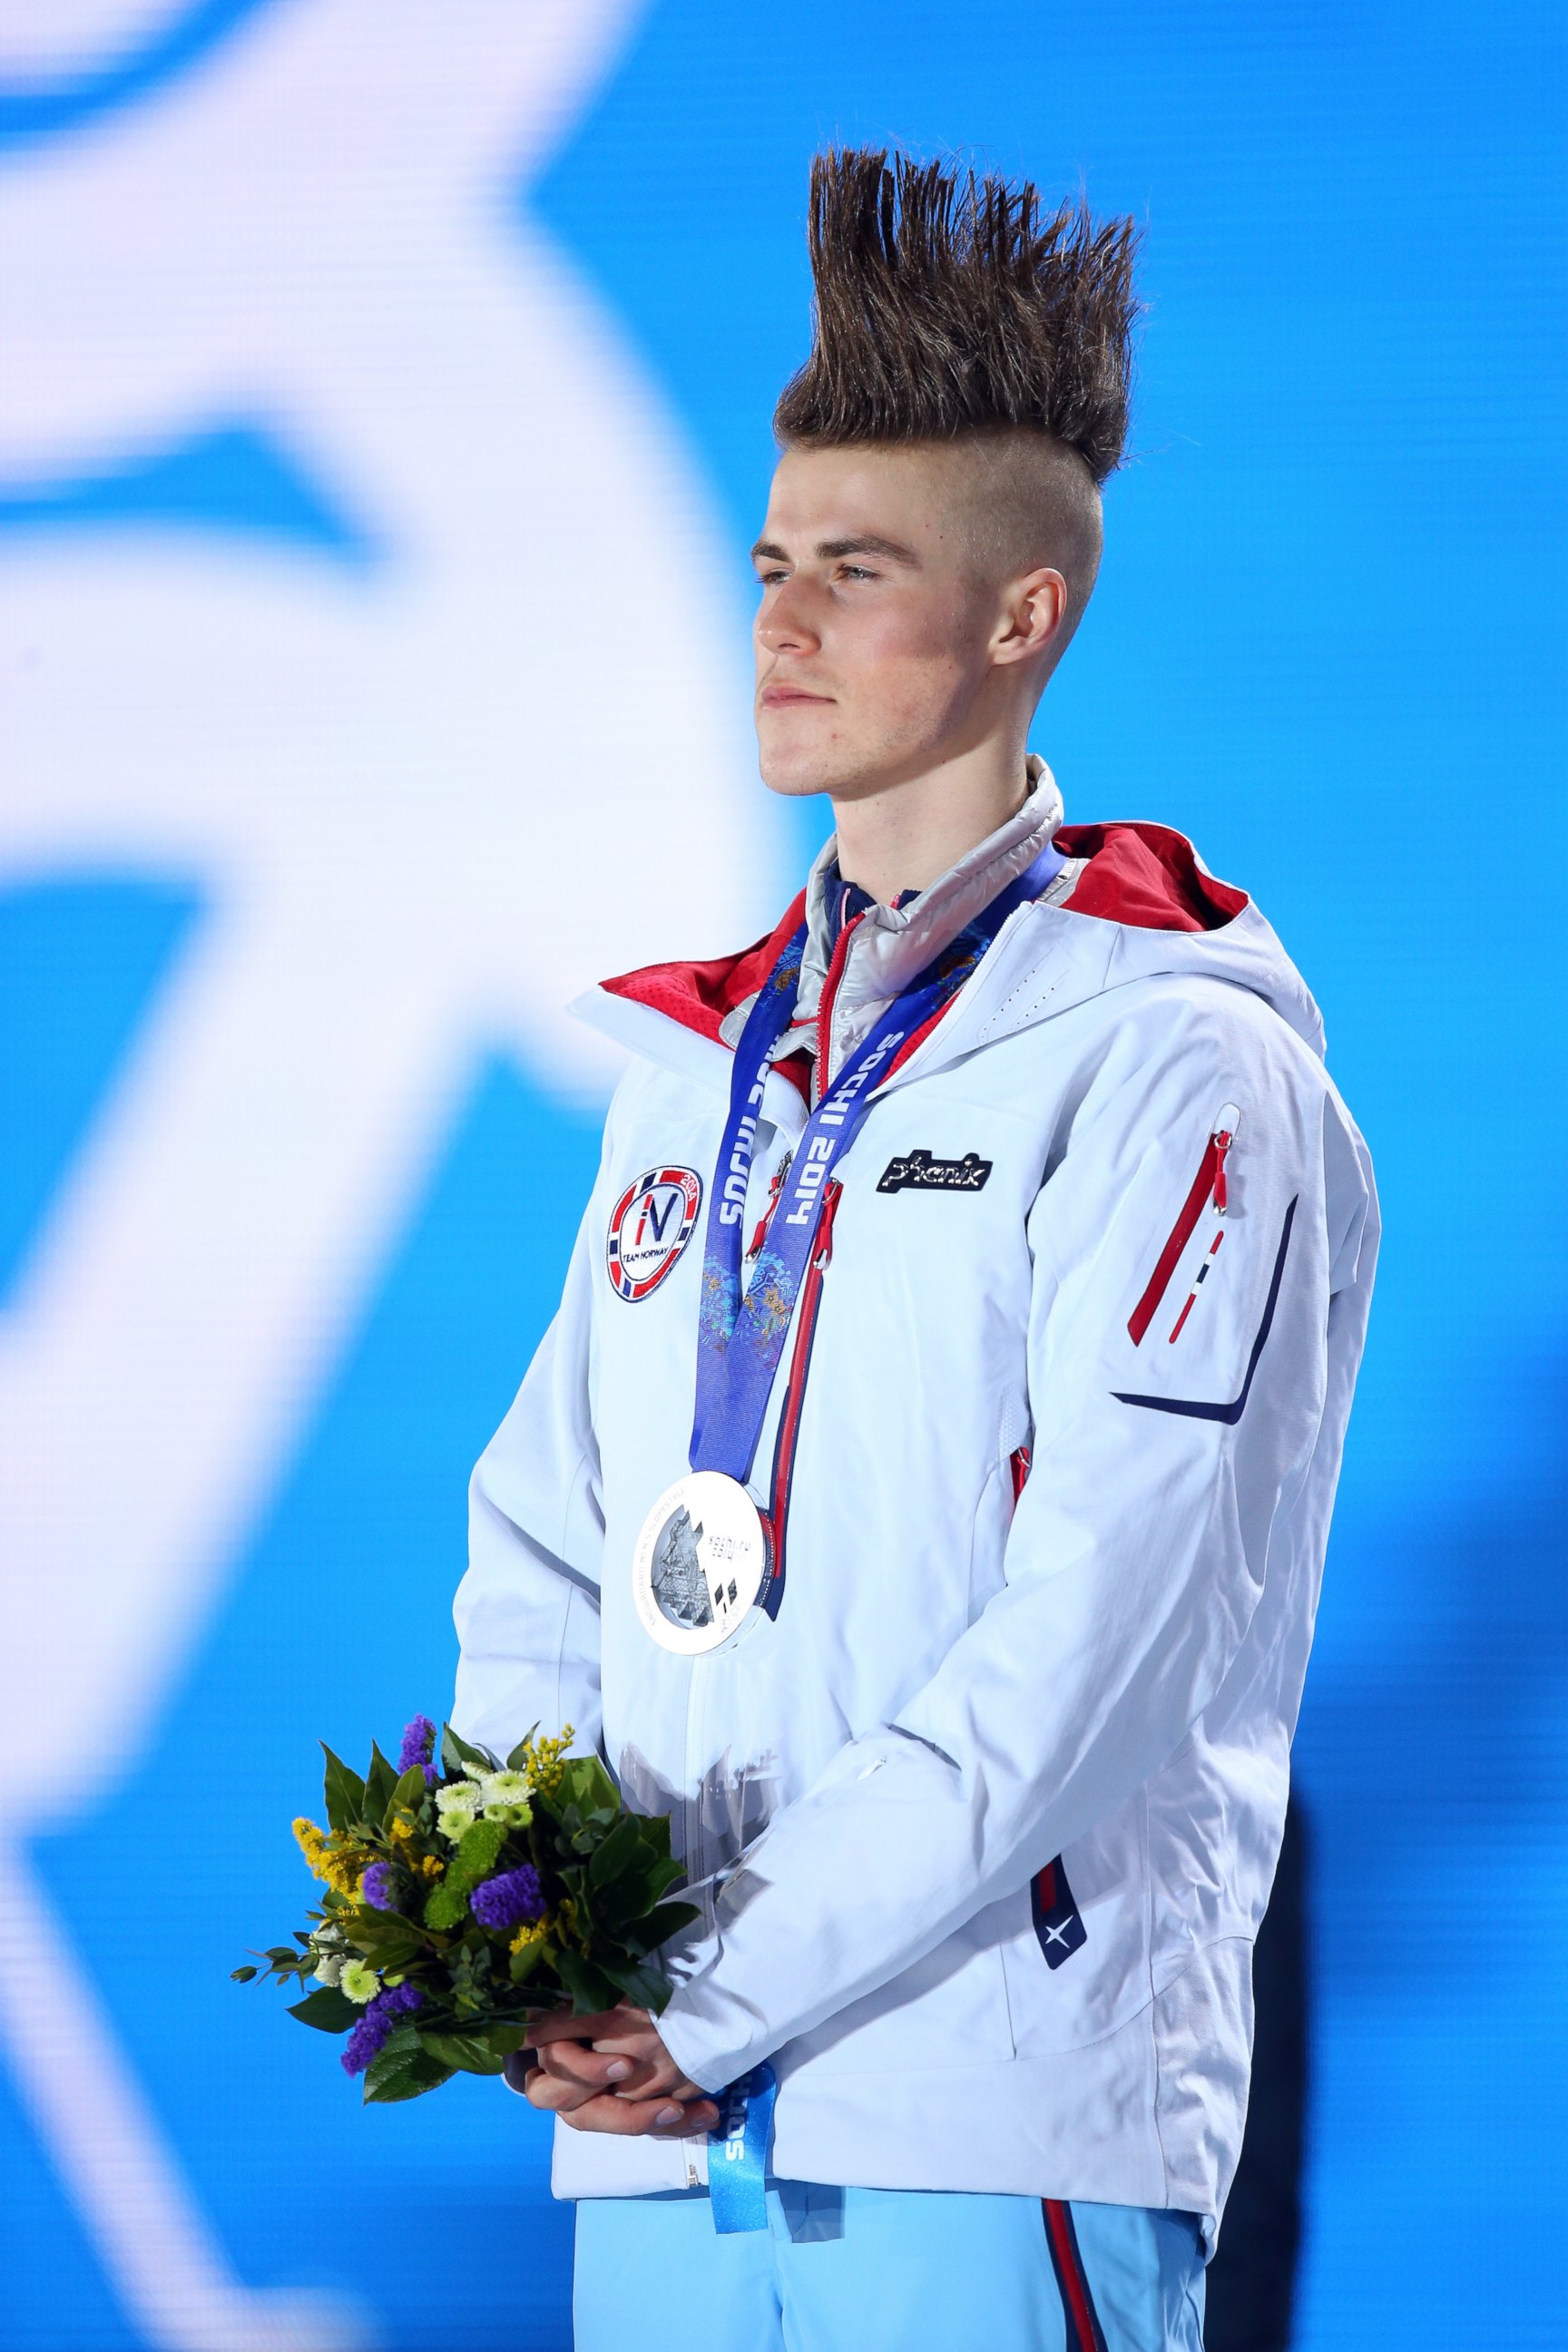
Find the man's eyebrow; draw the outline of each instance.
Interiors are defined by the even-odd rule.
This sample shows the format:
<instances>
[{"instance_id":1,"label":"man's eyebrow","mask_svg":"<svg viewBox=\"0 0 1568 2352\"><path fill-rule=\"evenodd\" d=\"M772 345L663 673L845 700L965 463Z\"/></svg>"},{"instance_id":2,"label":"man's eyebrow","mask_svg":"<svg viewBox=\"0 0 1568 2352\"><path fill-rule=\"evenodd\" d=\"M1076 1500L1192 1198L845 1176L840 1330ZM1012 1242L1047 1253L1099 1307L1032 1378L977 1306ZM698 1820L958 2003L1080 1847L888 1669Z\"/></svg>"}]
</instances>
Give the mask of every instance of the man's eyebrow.
<instances>
[{"instance_id":1,"label":"man's eyebrow","mask_svg":"<svg viewBox=\"0 0 1568 2352\"><path fill-rule=\"evenodd\" d=\"M818 542L816 551L818 561L831 561L859 554L868 554L918 568L920 561L917 551L908 546L874 533L862 533L840 539Z\"/></svg>"},{"instance_id":2,"label":"man's eyebrow","mask_svg":"<svg viewBox=\"0 0 1568 2352\"><path fill-rule=\"evenodd\" d=\"M867 533L818 542L815 551L817 561L833 561L861 554L876 556L918 569L921 559L913 549L877 534ZM790 562L786 551L776 542L761 539L750 551L752 562Z\"/></svg>"}]
</instances>

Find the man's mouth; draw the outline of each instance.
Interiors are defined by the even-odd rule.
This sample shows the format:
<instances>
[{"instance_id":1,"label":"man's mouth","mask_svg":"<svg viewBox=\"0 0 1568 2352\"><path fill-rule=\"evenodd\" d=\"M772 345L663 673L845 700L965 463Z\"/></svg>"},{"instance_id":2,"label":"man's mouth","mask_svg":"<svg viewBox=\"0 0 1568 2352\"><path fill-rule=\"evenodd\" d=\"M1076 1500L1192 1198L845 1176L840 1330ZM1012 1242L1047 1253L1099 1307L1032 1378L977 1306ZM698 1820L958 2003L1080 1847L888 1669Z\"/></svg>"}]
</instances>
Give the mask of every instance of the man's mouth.
<instances>
[{"instance_id":1,"label":"man's mouth","mask_svg":"<svg viewBox=\"0 0 1568 2352\"><path fill-rule=\"evenodd\" d=\"M830 696L809 691L793 684L774 681L763 688L759 698L762 707L772 709L810 704L826 704L834 698Z\"/></svg>"}]
</instances>

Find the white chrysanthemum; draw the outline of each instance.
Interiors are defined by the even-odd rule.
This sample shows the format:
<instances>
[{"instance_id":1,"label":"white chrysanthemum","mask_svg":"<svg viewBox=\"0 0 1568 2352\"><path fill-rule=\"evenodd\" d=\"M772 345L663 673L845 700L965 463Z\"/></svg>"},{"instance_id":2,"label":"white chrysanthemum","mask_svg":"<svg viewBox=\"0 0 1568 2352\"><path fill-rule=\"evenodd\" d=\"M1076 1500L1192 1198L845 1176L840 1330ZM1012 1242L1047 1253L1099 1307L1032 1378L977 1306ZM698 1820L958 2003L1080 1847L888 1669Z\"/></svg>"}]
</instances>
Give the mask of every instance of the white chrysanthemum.
<instances>
[{"instance_id":1,"label":"white chrysanthemum","mask_svg":"<svg viewBox=\"0 0 1568 2352\"><path fill-rule=\"evenodd\" d=\"M313 1973L315 1981L329 1988L338 1988L344 1966L344 1960L342 1955L330 1952L320 1955L319 1963Z\"/></svg>"},{"instance_id":2,"label":"white chrysanthemum","mask_svg":"<svg viewBox=\"0 0 1568 2352\"><path fill-rule=\"evenodd\" d=\"M442 1789L437 1794L437 1825L442 1834L452 1843L458 1843L478 1818L482 1799L481 1786L477 1782L465 1780Z\"/></svg>"},{"instance_id":3,"label":"white chrysanthemum","mask_svg":"<svg viewBox=\"0 0 1568 2352\"><path fill-rule=\"evenodd\" d=\"M379 1979L375 1970L362 1959L355 1958L342 1966L339 1979L339 1988L350 2000L362 2005L369 2002L380 1989Z\"/></svg>"},{"instance_id":4,"label":"white chrysanthemum","mask_svg":"<svg viewBox=\"0 0 1568 2352\"><path fill-rule=\"evenodd\" d=\"M484 1777L480 1784L482 1809L486 1818L500 1821L511 1826L526 1826L531 1821L532 1813L526 1777L521 1770L500 1769Z\"/></svg>"}]
</instances>

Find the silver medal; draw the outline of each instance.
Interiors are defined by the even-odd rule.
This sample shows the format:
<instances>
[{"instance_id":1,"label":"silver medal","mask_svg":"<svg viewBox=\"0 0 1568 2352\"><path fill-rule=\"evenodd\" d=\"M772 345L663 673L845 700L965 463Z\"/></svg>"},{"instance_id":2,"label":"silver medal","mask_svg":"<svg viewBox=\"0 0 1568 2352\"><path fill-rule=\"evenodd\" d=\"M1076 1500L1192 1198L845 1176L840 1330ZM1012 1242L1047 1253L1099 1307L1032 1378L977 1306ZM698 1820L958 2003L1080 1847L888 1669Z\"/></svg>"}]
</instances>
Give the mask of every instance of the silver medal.
<instances>
[{"instance_id":1,"label":"silver medal","mask_svg":"<svg viewBox=\"0 0 1568 2352\"><path fill-rule=\"evenodd\" d=\"M645 1519L634 1554L634 1587L638 1615L649 1636L671 1652L690 1656L712 1652L734 1637L760 1601L770 1566L768 1538L758 1507L744 1486L721 1471L686 1473L658 1498Z\"/></svg>"}]
</instances>

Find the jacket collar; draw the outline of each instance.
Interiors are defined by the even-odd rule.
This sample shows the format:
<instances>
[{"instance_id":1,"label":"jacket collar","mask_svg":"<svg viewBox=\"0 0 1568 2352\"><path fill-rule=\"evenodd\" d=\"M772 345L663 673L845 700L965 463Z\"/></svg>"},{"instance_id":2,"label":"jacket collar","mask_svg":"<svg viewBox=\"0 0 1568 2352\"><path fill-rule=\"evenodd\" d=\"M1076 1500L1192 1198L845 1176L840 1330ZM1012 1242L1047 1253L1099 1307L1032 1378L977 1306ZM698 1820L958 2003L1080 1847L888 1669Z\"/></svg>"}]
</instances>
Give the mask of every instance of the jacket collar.
<instances>
[{"instance_id":1,"label":"jacket collar","mask_svg":"<svg viewBox=\"0 0 1568 2352\"><path fill-rule=\"evenodd\" d=\"M1044 760L1028 755L1029 792L1021 808L902 909L875 902L859 919L847 952L835 1005L848 1013L891 1002L1014 878L1026 870L1053 836L1064 815L1060 795ZM813 865L805 888L806 940L793 1031L780 1045L781 1054L802 1041L795 1033L814 1027L837 937L829 899L828 877L837 872L837 837L827 839Z\"/></svg>"}]
</instances>

